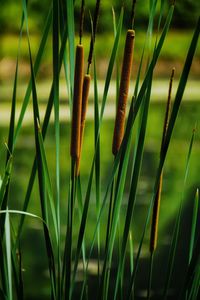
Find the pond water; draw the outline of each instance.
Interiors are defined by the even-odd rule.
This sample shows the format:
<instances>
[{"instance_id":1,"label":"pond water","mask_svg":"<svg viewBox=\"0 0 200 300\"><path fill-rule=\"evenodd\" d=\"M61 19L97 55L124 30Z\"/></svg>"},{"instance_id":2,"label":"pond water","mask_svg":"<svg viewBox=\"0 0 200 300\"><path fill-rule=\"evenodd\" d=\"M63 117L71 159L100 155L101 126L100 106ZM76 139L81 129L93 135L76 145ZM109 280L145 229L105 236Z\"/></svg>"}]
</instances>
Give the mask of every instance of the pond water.
<instances>
[{"instance_id":1,"label":"pond water","mask_svg":"<svg viewBox=\"0 0 200 300\"><path fill-rule=\"evenodd\" d=\"M159 276L160 273L165 274L166 270L166 254L168 250L174 222L183 190L183 185L186 159L190 140L195 123L199 121L200 111L200 102L185 102L181 107L164 168L163 190L160 217L158 249L155 259L157 261L153 278L153 286L158 289L163 286L164 276ZM143 161L137 194L136 205L133 218L134 252L136 252L149 202L152 192L158 161L165 107L163 103L153 102L150 107ZM49 299L49 294L47 263L42 228L39 222L26 218L21 244L24 273L25 299ZM10 208L17 209L22 209L24 198L34 156L34 137L33 126L25 126L22 130L16 145L9 200ZM180 269L180 265L184 273L187 261L188 239L187 235L190 231L190 220L196 188L200 186L199 172L200 168L200 137L197 129L194 146L192 152L189 175L184 194L184 214L185 220L181 225L181 241L178 246L178 255L176 259L176 268L173 274L172 292L174 286L179 285L182 279ZM64 121L61 125L61 143L60 147L61 163L61 218L63 236L66 228L66 219L67 197L69 182L70 158L69 159L70 124ZM107 180L110 175L113 159L111 152L113 125L113 119L104 120L101 131L101 192L103 198ZM94 146L94 129L92 121L88 121L86 125L81 165L81 178L83 197L85 194L93 156ZM149 236L149 231L146 236L142 253L142 259L138 271L136 299L142 299L144 295L144 290L147 285L147 269L149 258L148 250ZM45 142L45 147L52 184L55 187L55 139L53 126L51 123ZM93 187L86 234L86 247L87 251L93 233L96 216L95 199ZM39 197L37 191L37 181L36 179L28 211L40 215ZM130 175L128 176L120 219L122 224L125 216ZM95 288L97 284L95 266L93 272L91 266L91 285ZM6 140L7 128L1 127L1 143ZM126 268L127 268L126 277L130 276L129 260L127 259ZM117 250L116 250L113 268L114 273L117 261ZM103 215L102 224L106 221L107 207ZM1 157L4 157L5 147L1 146ZM76 240L78 228L75 228L74 241ZM134 150L135 133L134 132L132 146ZM131 159L128 174L131 175ZM18 222L19 218L15 217L13 221ZM93 258L95 263L96 255L94 251ZM102 241L104 238L104 232L102 232ZM78 213L74 215L78 220Z\"/></svg>"}]
</instances>

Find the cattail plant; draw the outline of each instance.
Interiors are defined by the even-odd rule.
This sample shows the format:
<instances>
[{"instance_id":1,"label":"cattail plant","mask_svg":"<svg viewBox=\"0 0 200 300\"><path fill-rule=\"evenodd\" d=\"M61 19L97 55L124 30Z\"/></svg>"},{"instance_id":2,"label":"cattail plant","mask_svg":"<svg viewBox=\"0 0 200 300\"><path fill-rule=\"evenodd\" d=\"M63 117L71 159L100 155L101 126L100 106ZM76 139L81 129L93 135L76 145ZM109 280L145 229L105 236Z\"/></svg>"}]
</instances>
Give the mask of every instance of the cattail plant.
<instances>
[{"instance_id":1,"label":"cattail plant","mask_svg":"<svg viewBox=\"0 0 200 300\"><path fill-rule=\"evenodd\" d=\"M81 122L82 100L83 81L84 67L84 50L82 44L83 25L84 15L84 0L82 0L80 15L79 37L79 43L76 48L76 60L75 65L74 86L73 106L72 119L71 140L71 149L70 151L72 159L74 159L77 166L77 162L80 154L80 134Z\"/></svg>"},{"instance_id":2,"label":"cattail plant","mask_svg":"<svg viewBox=\"0 0 200 300\"><path fill-rule=\"evenodd\" d=\"M150 245L150 253L153 253L155 250L157 245L158 227L159 212L160 208L160 204L162 188L163 175L163 171L162 170L159 180L158 188L154 203L151 228ZM174 67L171 74L169 86L168 97L166 108L165 118L164 122L162 140L160 153L162 153L162 150L164 146L166 133L167 131L170 115L171 97L173 81L175 69Z\"/></svg>"},{"instance_id":3,"label":"cattail plant","mask_svg":"<svg viewBox=\"0 0 200 300\"><path fill-rule=\"evenodd\" d=\"M89 73L90 72L90 68L92 61L94 46L98 20L99 14L100 4L100 0L97 0L95 9L93 27L90 44L90 48L88 57L88 61L87 72L84 76L83 82L82 99L81 123L80 126L80 146L79 156L77 160L76 167L76 173L75 171L76 176L78 176L80 172L80 166L81 152L82 148L84 131L85 125L86 113L87 111L88 101L90 86L91 77ZM84 1L82 1L81 11L80 30L79 29L80 42L81 44L81 40L83 29L84 8Z\"/></svg>"},{"instance_id":4,"label":"cattail plant","mask_svg":"<svg viewBox=\"0 0 200 300\"><path fill-rule=\"evenodd\" d=\"M125 117L127 100L128 96L130 79L132 66L134 42L135 32L132 28L127 31L123 60L121 74L120 86L119 93L117 110L115 122L114 132L113 137L112 152L115 156L117 154L121 144L123 138L125 122Z\"/></svg>"}]
</instances>

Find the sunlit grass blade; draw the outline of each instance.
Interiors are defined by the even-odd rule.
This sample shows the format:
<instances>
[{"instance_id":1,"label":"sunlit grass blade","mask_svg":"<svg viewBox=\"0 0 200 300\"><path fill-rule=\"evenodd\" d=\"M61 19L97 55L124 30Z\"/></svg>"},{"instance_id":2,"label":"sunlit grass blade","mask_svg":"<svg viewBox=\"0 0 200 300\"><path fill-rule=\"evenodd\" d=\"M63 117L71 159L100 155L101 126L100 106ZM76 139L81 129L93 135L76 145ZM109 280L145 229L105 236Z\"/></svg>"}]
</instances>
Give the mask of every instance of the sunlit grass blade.
<instances>
[{"instance_id":1,"label":"sunlit grass blade","mask_svg":"<svg viewBox=\"0 0 200 300\"><path fill-rule=\"evenodd\" d=\"M7 299L10 300L14 299L13 298L12 283L12 269L11 252L11 238L10 225L10 221L9 214L10 213L6 212L5 225L5 235L6 253L6 265L7 267L8 289Z\"/></svg>"}]
</instances>

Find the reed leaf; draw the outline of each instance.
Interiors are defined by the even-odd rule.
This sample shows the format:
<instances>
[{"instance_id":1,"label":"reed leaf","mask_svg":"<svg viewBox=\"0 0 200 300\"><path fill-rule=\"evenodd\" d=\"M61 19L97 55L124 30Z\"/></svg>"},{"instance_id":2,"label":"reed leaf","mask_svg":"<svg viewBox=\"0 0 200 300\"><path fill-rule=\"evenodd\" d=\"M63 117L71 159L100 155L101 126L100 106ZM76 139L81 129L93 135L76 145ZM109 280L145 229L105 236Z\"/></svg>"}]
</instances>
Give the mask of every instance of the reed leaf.
<instances>
[{"instance_id":1,"label":"reed leaf","mask_svg":"<svg viewBox=\"0 0 200 300\"><path fill-rule=\"evenodd\" d=\"M10 223L9 214L10 213L6 212L5 225L5 235L6 253L6 259L7 273L8 283L7 298L8 300L12 300L13 299L12 282L12 269L11 252L11 240Z\"/></svg>"},{"instance_id":2,"label":"reed leaf","mask_svg":"<svg viewBox=\"0 0 200 300\"><path fill-rule=\"evenodd\" d=\"M192 220L191 233L190 238L189 255L189 263L191 260L194 247L195 237L195 236L197 224L198 215L199 199L199 189L197 189L194 201L193 211Z\"/></svg>"}]
</instances>

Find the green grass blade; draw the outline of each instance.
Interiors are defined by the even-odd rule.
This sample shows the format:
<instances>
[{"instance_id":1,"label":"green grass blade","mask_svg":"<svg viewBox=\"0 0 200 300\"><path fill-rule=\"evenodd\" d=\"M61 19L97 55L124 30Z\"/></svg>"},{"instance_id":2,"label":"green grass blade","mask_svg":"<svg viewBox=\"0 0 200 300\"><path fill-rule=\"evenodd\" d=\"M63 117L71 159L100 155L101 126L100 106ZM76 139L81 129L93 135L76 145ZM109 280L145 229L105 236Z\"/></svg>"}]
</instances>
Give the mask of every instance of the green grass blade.
<instances>
[{"instance_id":1,"label":"green grass blade","mask_svg":"<svg viewBox=\"0 0 200 300\"><path fill-rule=\"evenodd\" d=\"M36 56L34 67L34 72L36 76L41 62L41 61L44 50L47 40L51 25L52 19L52 8L51 6L48 14L41 41L39 47L38 52ZM16 142L19 135L23 120L26 111L27 105L28 107L29 100L31 93L31 79L30 79L25 95L20 113L18 121L16 125L16 127L14 137L14 146Z\"/></svg>"},{"instance_id":2,"label":"green grass blade","mask_svg":"<svg viewBox=\"0 0 200 300\"><path fill-rule=\"evenodd\" d=\"M83 209L83 200L81 186L80 175L77 179L77 196L78 204L79 214L80 220L81 220ZM85 255L86 257L85 251L86 253L85 247L85 243L83 238L82 249L83 265L84 269L85 269L86 261Z\"/></svg>"},{"instance_id":3,"label":"green grass blade","mask_svg":"<svg viewBox=\"0 0 200 300\"><path fill-rule=\"evenodd\" d=\"M40 150L38 138L38 122L40 122L39 110L38 105L37 95L35 82L35 78L32 59L30 44L29 38L28 21L26 2L27 1L23 0L23 10L25 18L26 27L28 43L29 54L31 73L32 93L33 103L34 125L35 135L36 153L38 168L38 176L39 186L40 200L41 206L42 216L45 222L48 226L47 204L46 201L45 185L43 167ZM49 270L51 281L51 288L52 296L55 300L56 285L55 278L55 269L54 258L51 245L51 239L49 235L49 231L47 230L46 226L43 226L47 253L49 260Z\"/></svg>"},{"instance_id":4,"label":"green grass blade","mask_svg":"<svg viewBox=\"0 0 200 300\"><path fill-rule=\"evenodd\" d=\"M94 58L94 126L95 128L94 139L96 147L95 167L95 183L96 203L96 208L97 216L98 216L100 208L101 190L101 186L100 177L101 179L100 170L100 135L98 139L99 123L99 112L98 93L98 87L96 70L96 66L95 57ZM100 268L100 223L99 226L97 236L98 259L98 276L99 278Z\"/></svg>"},{"instance_id":5,"label":"green grass blade","mask_svg":"<svg viewBox=\"0 0 200 300\"><path fill-rule=\"evenodd\" d=\"M26 211L28 206L35 178L37 167L37 162L35 157L33 164L29 181L27 187L27 189L23 206L23 210ZM52 109L53 105L53 87L52 85L51 89L47 106L44 118L42 129L42 133L43 139L45 138L49 122ZM60 73L62 62L63 57L65 50L65 46L67 38L67 28L65 27L62 40L60 52L59 71ZM23 214L21 218L19 224L17 237L19 237L16 240L17 242L21 233L24 221L25 216Z\"/></svg>"},{"instance_id":6,"label":"green grass blade","mask_svg":"<svg viewBox=\"0 0 200 300\"><path fill-rule=\"evenodd\" d=\"M70 196L68 204L67 219L67 230L65 242L65 251L64 255L66 258L66 262L65 283L65 297L67 300L71 299L72 289L73 285L71 276L72 266L72 259L73 241L72 237L73 233L73 222L74 208L76 195L76 191L77 177L75 179L75 161L76 160L72 159L71 164L71 171L70 192Z\"/></svg>"},{"instance_id":7,"label":"green grass blade","mask_svg":"<svg viewBox=\"0 0 200 300\"><path fill-rule=\"evenodd\" d=\"M199 203L199 189L197 189L195 197L194 205L193 210L192 220L191 233L190 238L189 255L189 264L191 260L194 247L195 236L197 224L198 211Z\"/></svg>"},{"instance_id":8,"label":"green grass blade","mask_svg":"<svg viewBox=\"0 0 200 300\"><path fill-rule=\"evenodd\" d=\"M53 60L53 82L54 104L54 120L55 136L56 158L56 198L57 232L57 239L58 243L57 254L57 258L58 272L57 276L58 282L58 292L57 297L60 298L61 296L61 282L60 284L61 276L61 261L60 238L60 134L59 111L59 22L60 24L59 17L59 1L53 0L53 31L52 38Z\"/></svg>"},{"instance_id":9,"label":"green grass blade","mask_svg":"<svg viewBox=\"0 0 200 300\"><path fill-rule=\"evenodd\" d=\"M24 14L22 14L21 21L21 22L18 45L17 56L15 73L13 90L12 99L11 111L10 118L9 128L8 139L8 147L7 152L6 163L8 162L10 155L13 151L13 147L14 141L13 142L14 137L15 123L16 100L17 91L18 73L19 58L21 45L22 32L23 28L24 20ZM8 178L8 181L6 185L6 189L4 195L4 199L3 197L2 202L0 199L0 206L3 209L7 207L8 195L9 187L10 183ZM1 219L1 231L3 234L4 221L5 221L3 216L3 219Z\"/></svg>"},{"instance_id":10,"label":"green grass blade","mask_svg":"<svg viewBox=\"0 0 200 300\"><path fill-rule=\"evenodd\" d=\"M79 231L78 240L76 248L76 253L74 263L74 269L73 274L72 287L74 284L75 278L78 265L79 258L81 253L81 249L84 237L84 235L86 224L88 211L90 198L92 183L94 168L94 161L93 161L91 173L90 172L89 182L87 188L85 199L82 216L81 221L81 223Z\"/></svg>"},{"instance_id":11,"label":"green grass blade","mask_svg":"<svg viewBox=\"0 0 200 300\"><path fill-rule=\"evenodd\" d=\"M11 252L11 238L10 227L10 223L9 214L7 210L6 214L5 223L5 236L6 252L6 256L7 270L8 276L7 274L8 280L8 293L7 298L8 300L12 300L13 299L12 284L12 269Z\"/></svg>"},{"instance_id":12,"label":"green grass blade","mask_svg":"<svg viewBox=\"0 0 200 300\"><path fill-rule=\"evenodd\" d=\"M53 0L53 36L52 42L53 54L53 80L54 102L54 119L55 133L56 155L56 204L58 228L58 232L60 232L60 226L59 222L60 218L60 164L59 160L60 144L60 135L59 114L59 4L57 0Z\"/></svg>"},{"instance_id":13,"label":"green grass blade","mask_svg":"<svg viewBox=\"0 0 200 300\"><path fill-rule=\"evenodd\" d=\"M42 163L43 164L45 181L46 185L47 192L49 199L51 211L51 215L53 220L54 227L56 238L57 244L58 242L58 235L57 218L55 207L55 203L54 200L53 193L50 176L49 174L48 165L47 161L44 147L43 140L40 127L38 129L38 138L40 150Z\"/></svg>"},{"instance_id":14,"label":"green grass blade","mask_svg":"<svg viewBox=\"0 0 200 300\"><path fill-rule=\"evenodd\" d=\"M192 285L190 290L190 294L189 295L188 300L198 299L198 297L200 289L199 283L200 281L200 268L199 263L198 261L198 266L196 268L193 279Z\"/></svg>"},{"instance_id":15,"label":"green grass blade","mask_svg":"<svg viewBox=\"0 0 200 300\"><path fill-rule=\"evenodd\" d=\"M12 166L12 162L13 158L11 154L10 157L7 162L6 169L5 167L5 172L3 178L1 182L0 189L0 208L3 209L3 204L4 196L7 188L7 184L8 185L11 173Z\"/></svg>"},{"instance_id":16,"label":"green grass blade","mask_svg":"<svg viewBox=\"0 0 200 300\"><path fill-rule=\"evenodd\" d=\"M7 213L11 214L24 215L31 218L38 220L43 224L44 232L45 232L46 242L48 250L47 256L49 265L50 265L53 273L54 273L55 267L54 257L53 253L53 249L50 237L49 230L47 226L47 225L42 218L34 214L18 210L2 210L1 209L0 214L7 214ZM55 296L55 291L54 290L52 296L53 298L51 299L56 299ZM53 276L52 273L51 275Z\"/></svg>"},{"instance_id":17,"label":"green grass blade","mask_svg":"<svg viewBox=\"0 0 200 300\"><path fill-rule=\"evenodd\" d=\"M120 14L119 22L118 23L117 30L116 34L112 51L109 63L105 81L105 85L103 95L102 104L100 114L100 124L101 122L103 117L106 101L110 83L111 78L114 65L116 58L119 41L121 34L122 25L123 21L123 16L124 14L123 7Z\"/></svg>"}]
</instances>

